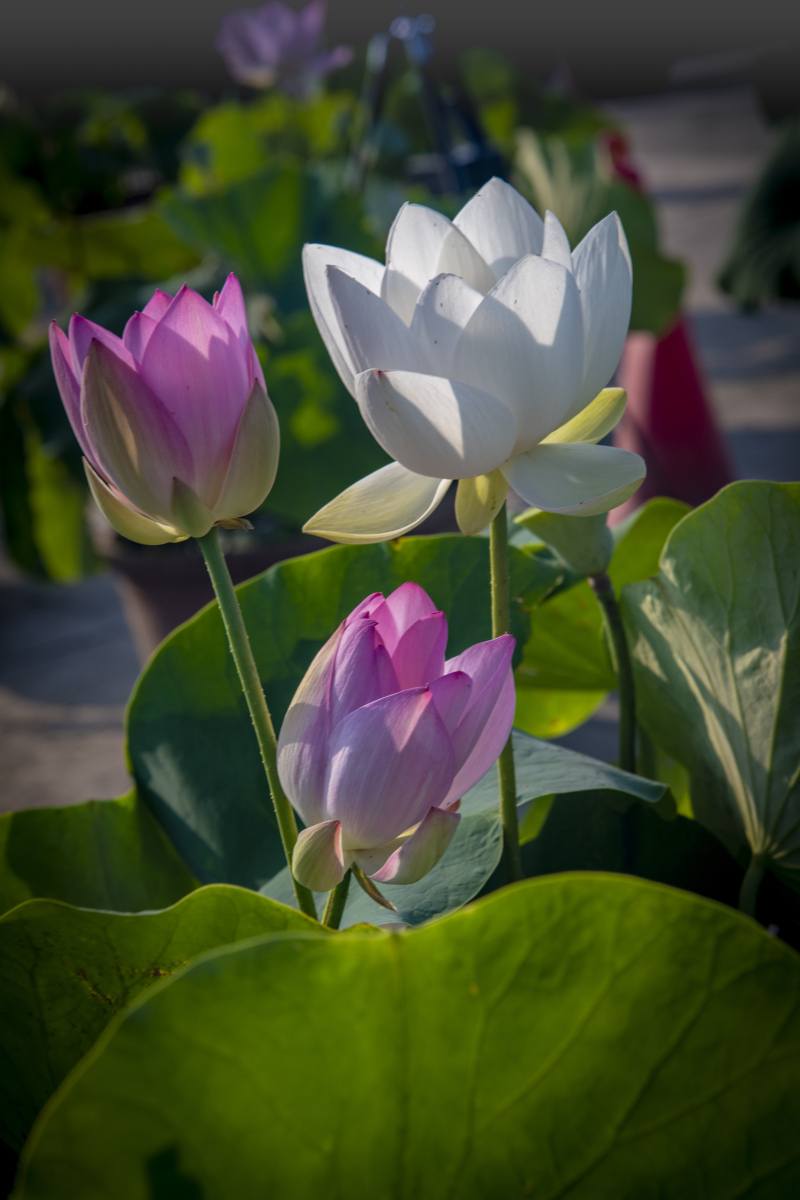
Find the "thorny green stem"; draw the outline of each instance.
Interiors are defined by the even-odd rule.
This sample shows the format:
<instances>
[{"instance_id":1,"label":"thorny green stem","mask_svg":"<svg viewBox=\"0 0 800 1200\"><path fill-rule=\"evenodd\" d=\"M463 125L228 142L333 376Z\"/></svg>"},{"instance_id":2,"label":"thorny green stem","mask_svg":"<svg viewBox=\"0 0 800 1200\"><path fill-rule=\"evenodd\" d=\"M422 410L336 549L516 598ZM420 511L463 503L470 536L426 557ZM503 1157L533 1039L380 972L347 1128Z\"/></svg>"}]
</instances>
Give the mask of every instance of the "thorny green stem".
<instances>
[{"instance_id":1,"label":"thorny green stem","mask_svg":"<svg viewBox=\"0 0 800 1200\"><path fill-rule=\"evenodd\" d=\"M739 910L755 919L757 898L759 890L766 869L766 859L761 855L753 854L742 883L738 904Z\"/></svg>"},{"instance_id":2,"label":"thorny green stem","mask_svg":"<svg viewBox=\"0 0 800 1200\"><path fill-rule=\"evenodd\" d=\"M619 766L634 775L637 771L636 760L636 711L634 679L628 644L615 591L607 573L603 572L588 579L601 606L604 621L611 643L615 669L617 674L620 711L619 728Z\"/></svg>"},{"instance_id":3,"label":"thorny green stem","mask_svg":"<svg viewBox=\"0 0 800 1200\"><path fill-rule=\"evenodd\" d=\"M501 821L506 871L509 883L523 878L519 838L515 768L512 736L510 736L497 762L500 798ZM491 523L490 534L491 594L492 636L497 637L510 631L510 588L506 505L504 504Z\"/></svg>"},{"instance_id":4,"label":"thorny green stem","mask_svg":"<svg viewBox=\"0 0 800 1200\"><path fill-rule=\"evenodd\" d=\"M351 876L351 871L347 869L342 880L329 894L322 920L322 924L332 929L338 930L340 925L348 894Z\"/></svg>"},{"instance_id":5,"label":"thorny green stem","mask_svg":"<svg viewBox=\"0 0 800 1200\"><path fill-rule=\"evenodd\" d=\"M277 740L238 600L220 544L216 526L197 540L203 554L219 605L229 644L246 700L256 735L270 790L285 855L291 871L292 854L297 838L297 828L293 809L281 786L277 769ZM307 915L317 919L312 893L293 878L293 886L299 908Z\"/></svg>"}]
</instances>

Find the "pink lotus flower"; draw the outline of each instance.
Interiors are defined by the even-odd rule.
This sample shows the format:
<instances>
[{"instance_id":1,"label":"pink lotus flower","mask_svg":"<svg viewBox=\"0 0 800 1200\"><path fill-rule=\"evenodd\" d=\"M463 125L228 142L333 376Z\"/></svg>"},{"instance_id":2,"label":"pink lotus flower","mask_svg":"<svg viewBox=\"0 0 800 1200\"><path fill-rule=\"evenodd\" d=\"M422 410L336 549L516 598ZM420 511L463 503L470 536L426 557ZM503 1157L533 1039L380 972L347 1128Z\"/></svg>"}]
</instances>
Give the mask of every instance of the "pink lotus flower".
<instances>
[{"instance_id":1,"label":"pink lotus flower","mask_svg":"<svg viewBox=\"0 0 800 1200\"><path fill-rule=\"evenodd\" d=\"M297 13L280 0L274 0L260 8L236 11L225 16L221 21L215 44L230 74L237 82L257 88L267 88L277 84L285 91L300 96L307 95L323 75L348 64L353 56L352 47L341 45L328 53L320 47L326 12L325 4L320 0L314 0Z\"/></svg>"},{"instance_id":2,"label":"pink lotus flower","mask_svg":"<svg viewBox=\"0 0 800 1200\"><path fill-rule=\"evenodd\" d=\"M416 883L436 865L453 837L460 818L454 811L463 795L489 770L505 744L512 725L515 699L511 662L515 639L508 634L474 646L446 662L447 621L420 587L409 581L385 599L379 592L367 597L342 623L312 662L285 716L278 743L278 770L285 792L307 825L295 847L292 868L295 879L318 892L335 888L353 861L377 882L399 884Z\"/></svg>"},{"instance_id":3,"label":"pink lotus flower","mask_svg":"<svg viewBox=\"0 0 800 1200\"><path fill-rule=\"evenodd\" d=\"M244 302L238 280L231 274L212 305L185 285L174 298L158 290L142 312L132 315L121 338L77 314L71 318L68 338L54 322L49 330L52 360L59 391L74 432L84 452L86 473L95 501L117 531L133 541L153 545L205 535L213 525L234 521L255 509L264 501L274 482L279 456L278 418L267 395L263 373L248 335Z\"/></svg>"}]
</instances>

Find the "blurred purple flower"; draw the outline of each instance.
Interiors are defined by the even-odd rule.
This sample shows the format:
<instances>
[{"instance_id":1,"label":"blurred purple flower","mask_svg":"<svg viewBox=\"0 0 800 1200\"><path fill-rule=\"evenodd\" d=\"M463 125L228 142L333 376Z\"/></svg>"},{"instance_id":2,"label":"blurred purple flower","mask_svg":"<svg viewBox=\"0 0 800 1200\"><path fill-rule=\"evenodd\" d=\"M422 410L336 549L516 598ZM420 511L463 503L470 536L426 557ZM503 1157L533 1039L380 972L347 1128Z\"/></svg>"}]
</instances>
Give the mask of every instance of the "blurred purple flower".
<instances>
[{"instance_id":1,"label":"blurred purple flower","mask_svg":"<svg viewBox=\"0 0 800 1200\"><path fill-rule=\"evenodd\" d=\"M353 56L352 48L343 44L328 52L320 46L326 13L325 0L313 0L298 12L279 0L272 0L260 8L239 10L227 15L222 19L214 45L223 58L230 74L237 82L257 88L280 86L284 91L297 96L306 96L324 75L349 63Z\"/></svg>"}]
</instances>

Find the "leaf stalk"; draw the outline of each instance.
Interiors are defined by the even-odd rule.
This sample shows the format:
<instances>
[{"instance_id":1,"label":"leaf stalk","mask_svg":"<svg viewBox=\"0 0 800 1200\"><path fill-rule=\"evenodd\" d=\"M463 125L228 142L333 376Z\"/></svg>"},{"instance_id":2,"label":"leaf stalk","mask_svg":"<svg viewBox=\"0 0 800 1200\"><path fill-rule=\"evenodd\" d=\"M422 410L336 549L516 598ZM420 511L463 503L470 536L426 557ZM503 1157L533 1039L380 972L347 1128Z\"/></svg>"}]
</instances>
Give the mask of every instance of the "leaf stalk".
<instances>
[{"instance_id":1,"label":"leaf stalk","mask_svg":"<svg viewBox=\"0 0 800 1200\"><path fill-rule=\"evenodd\" d=\"M497 763L500 799L501 824L503 835L503 850L508 882L520 881L523 877L519 837L516 783L512 733L500 755ZM490 531L491 601L492 633L493 639L510 631L510 576L509 565L507 512L505 502L492 521Z\"/></svg>"}]
</instances>

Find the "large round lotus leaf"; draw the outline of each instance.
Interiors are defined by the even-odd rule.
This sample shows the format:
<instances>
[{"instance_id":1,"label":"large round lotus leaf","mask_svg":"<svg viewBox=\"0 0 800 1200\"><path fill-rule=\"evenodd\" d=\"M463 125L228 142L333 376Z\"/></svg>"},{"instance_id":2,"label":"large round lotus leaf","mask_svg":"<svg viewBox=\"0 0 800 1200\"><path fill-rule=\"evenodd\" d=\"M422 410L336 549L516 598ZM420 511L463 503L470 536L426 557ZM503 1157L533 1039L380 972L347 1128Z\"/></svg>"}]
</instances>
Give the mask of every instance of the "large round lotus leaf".
<instances>
[{"instance_id":1,"label":"large round lotus leaf","mask_svg":"<svg viewBox=\"0 0 800 1200\"><path fill-rule=\"evenodd\" d=\"M56 1094L34 1130L24 1156L16 1200L168 1200L318 1200L346 1196L350 1200L558 1200L780 1200L800 1194L800 1085L800 958L745 916L694 896L627 877L586 874L548 877L507 888L450 917L405 934L381 937L277 935L215 952L156 989L119 1019Z\"/></svg>"}]
</instances>

